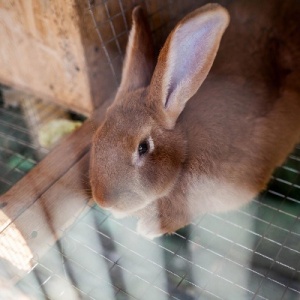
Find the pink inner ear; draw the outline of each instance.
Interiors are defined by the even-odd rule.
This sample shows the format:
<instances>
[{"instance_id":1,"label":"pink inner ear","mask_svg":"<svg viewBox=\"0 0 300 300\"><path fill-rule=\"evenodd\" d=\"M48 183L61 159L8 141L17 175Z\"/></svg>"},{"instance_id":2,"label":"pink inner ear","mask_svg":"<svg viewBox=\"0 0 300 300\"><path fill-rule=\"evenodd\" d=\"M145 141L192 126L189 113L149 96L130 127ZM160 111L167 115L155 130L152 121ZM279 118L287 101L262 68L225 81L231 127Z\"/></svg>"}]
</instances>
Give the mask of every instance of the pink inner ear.
<instances>
[{"instance_id":1,"label":"pink inner ear","mask_svg":"<svg viewBox=\"0 0 300 300\"><path fill-rule=\"evenodd\" d=\"M166 108L172 103L168 103L172 100L172 94L179 89L189 89L190 84L195 84L195 81L199 81L199 86L205 78L206 74L201 76L201 72L209 60L213 59L211 52L214 46L220 20L218 17L209 17L204 22L202 18L192 20L178 28L170 46L169 70L167 75L169 78L169 83L165 106ZM188 91L181 91L188 95ZM197 91L190 91L192 95Z\"/></svg>"}]
</instances>

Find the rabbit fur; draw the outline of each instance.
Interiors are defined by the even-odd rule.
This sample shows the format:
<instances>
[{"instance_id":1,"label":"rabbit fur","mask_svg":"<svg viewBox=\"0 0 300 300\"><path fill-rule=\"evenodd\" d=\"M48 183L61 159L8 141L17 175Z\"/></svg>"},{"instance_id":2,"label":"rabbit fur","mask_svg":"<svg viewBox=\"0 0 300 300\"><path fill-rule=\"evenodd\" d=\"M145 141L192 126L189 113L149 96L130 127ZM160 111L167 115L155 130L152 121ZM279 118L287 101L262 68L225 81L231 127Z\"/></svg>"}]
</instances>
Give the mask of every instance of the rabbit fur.
<instances>
[{"instance_id":1,"label":"rabbit fur","mask_svg":"<svg viewBox=\"0 0 300 300\"><path fill-rule=\"evenodd\" d=\"M128 42L120 86L101 126L97 129L92 142L90 168L90 181L94 200L102 207L111 211L116 217L135 216L139 219L137 229L139 233L149 238L172 232L190 223L195 217L208 212L222 212L235 209L247 203L265 188L274 169L282 163L300 138L300 25L299 19L300 7L297 0L275 1L232 1L226 9L217 4L208 4L194 11L181 20L167 38L156 62L149 28L141 8L135 8L132 15L133 23Z\"/></svg>"}]
</instances>

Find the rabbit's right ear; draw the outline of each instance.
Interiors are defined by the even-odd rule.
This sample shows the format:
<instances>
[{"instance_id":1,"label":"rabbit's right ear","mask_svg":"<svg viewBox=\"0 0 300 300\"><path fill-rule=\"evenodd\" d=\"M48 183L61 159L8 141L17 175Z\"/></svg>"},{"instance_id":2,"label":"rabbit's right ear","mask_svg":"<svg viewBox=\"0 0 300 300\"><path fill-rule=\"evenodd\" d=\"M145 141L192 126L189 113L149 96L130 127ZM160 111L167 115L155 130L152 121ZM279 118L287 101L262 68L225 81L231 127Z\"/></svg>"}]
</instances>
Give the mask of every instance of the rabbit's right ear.
<instances>
[{"instance_id":1,"label":"rabbit's right ear","mask_svg":"<svg viewBox=\"0 0 300 300\"><path fill-rule=\"evenodd\" d=\"M129 37L127 45L125 58L123 66L121 83L119 89L119 91L125 92L148 86L152 77L155 64L153 43L151 34L150 29L142 8L138 6L134 8L132 15L132 26Z\"/></svg>"},{"instance_id":2,"label":"rabbit's right ear","mask_svg":"<svg viewBox=\"0 0 300 300\"><path fill-rule=\"evenodd\" d=\"M208 4L192 12L179 22L168 38L160 53L150 86L150 100L163 114L165 118L165 124L167 128L172 129L175 125L178 117L184 108L187 101L195 94L207 75L212 65L218 49L223 34L229 23L229 16L226 9L217 4Z\"/></svg>"}]
</instances>

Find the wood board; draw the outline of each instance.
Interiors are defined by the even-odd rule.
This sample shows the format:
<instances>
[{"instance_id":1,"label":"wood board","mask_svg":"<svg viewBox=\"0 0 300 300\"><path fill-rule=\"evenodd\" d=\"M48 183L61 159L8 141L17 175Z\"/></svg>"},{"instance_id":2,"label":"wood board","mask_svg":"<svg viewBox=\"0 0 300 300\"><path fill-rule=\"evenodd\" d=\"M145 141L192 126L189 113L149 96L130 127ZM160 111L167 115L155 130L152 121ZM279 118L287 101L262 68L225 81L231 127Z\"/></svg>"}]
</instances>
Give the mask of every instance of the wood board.
<instances>
[{"instance_id":1,"label":"wood board","mask_svg":"<svg viewBox=\"0 0 300 300\"><path fill-rule=\"evenodd\" d=\"M4 84L28 93L46 100L51 100L77 112L90 116L96 107L105 101L116 88L116 83L111 73L101 44L87 6L88 1L78 1L74 0L66 1L55 0L51 1L37 0L11 0L7 1L0 1L0 34L1 38L0 49L0 82Z\"/></svg>"},{"instance_id":2,"label":"wood board","mask_svg":"<svg viewBox=\"0 0 300 300\"><path fill-rule=\"evenodd\" d=\"M89 187L88 182L89 150L92 136L96 127L104 118L105 113L110 101L107 101L96 110L92 119L87 121L76 131L59 145L50 152L46 158L42 161L6 193L0 197L0 245L6 245L11 244L10 240L18 239L19 244L25 243L29 249L33 257L41 257L50 246L56 242L66 229L87 206L90 200L91 196L88 191ZM15 254L13 250L15 246L11 245L6 251L6 256L11 253L12 264L15 259ZM11 235L17 235L14 239Z\"/></svg>"}]
</instances>

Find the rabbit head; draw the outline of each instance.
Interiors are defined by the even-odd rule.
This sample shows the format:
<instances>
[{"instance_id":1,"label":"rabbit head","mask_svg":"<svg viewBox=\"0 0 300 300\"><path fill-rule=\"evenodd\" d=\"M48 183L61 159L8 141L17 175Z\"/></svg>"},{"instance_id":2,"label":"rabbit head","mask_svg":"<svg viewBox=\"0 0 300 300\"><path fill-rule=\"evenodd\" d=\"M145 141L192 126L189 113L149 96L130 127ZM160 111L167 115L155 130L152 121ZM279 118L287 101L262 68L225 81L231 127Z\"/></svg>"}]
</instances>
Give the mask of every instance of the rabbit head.
<instances>
[{"instance_id":1,"label":"rabbit head","mask_svg":"<svg viewBox=\"0 0 300 300\"><path fill-rule=\"evenodd\" d=\"M187 102L196 92L206 77L211 67L218 49L222 36L229 22L229 17L227 11L217 4L209 4L191 13L180 22L171 33L160 53L156 66L153 55L153 49L150 32L140 7L133 10L133 25L129 37L123 69L121 83L113 103L107 111L105 120L95 133L92 143L90 169L90 180L94 200L101 206L110 210L117 216L123 216L128 215L146 206L151 202L168 194L174 187L187 159L186 152L185 132L176 122Z\"/></svg>"}]
</instances>

